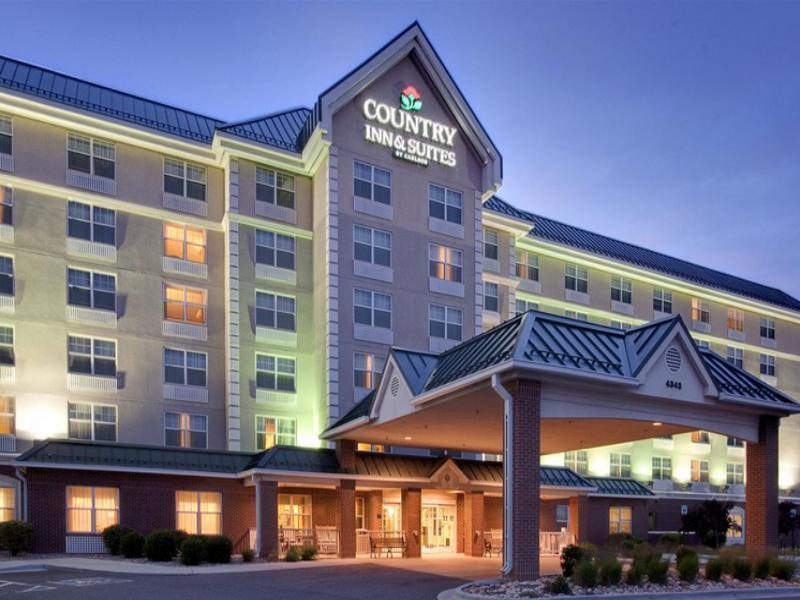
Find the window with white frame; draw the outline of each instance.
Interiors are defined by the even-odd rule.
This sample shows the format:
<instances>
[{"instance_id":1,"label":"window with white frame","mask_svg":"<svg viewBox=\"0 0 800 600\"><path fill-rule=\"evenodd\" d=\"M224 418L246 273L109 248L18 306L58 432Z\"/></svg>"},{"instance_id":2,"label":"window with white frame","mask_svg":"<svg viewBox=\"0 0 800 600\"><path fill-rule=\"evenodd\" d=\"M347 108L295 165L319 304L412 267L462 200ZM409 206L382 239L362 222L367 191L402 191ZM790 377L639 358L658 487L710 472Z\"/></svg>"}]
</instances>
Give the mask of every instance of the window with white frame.
<instances>
[{"instance_id":1,"label":"window with white frame","mask_svg":"<svg viewBox=\"0 0 800 600\"><path fill-rule=\"evenodd\" d=\"M765 318L760 318L760 337L764 339L773 340L775 339L775 321L771 319Z\"/></svg>"},{"instance_id":2,"label":"window with white frame","mask_svg":"<svg viewBox=\"0 0 800 600\"><path fill-rule=\"evenodd\" d=\"M610 322L610 326L617 329L626 330L631 329L632 325L630 323L624 322L617 320L611 320Z\"/></svg>"},{"instance_id":3,"label":"window with white frame","mask_svg":"<svg viewBox=\"0 0 800 600\"><path fill-rule=\"evenodd\" d=\"M691 469L691 481L695 483L708 483L709 479L709 464L707 460L693 459L692 458L690 467Z\"/></svg>"},{"instance_id":4,"label":"window with white frame","mask_svg":"<svg viewBox=\"0 0 800 600\"><path fill-rule=\"evenodd\" d=\"M391 172L359 161L354 161L354 196L386 205L391 205Z\"/></svg>"},{"instance_id":5,"label":"window with white frame","mask_svg":"<svg viewBox=\"0 0 800 600\"><path fill-rule=\"evenodd\" d=\"M516 315L519 315L530 310L539 310L539 306L538 303L533 302L522 299L517 298L515 301L515 307Z\"/></svg>"},{"instance_id":6,"label":"window with white frame","mask_svg":"<svg viewBox=\"0 0 800 600\"><path fill-rule=\"evenodd\" d=\"M571 264L567 264L565 267L565 289L582 293L588 293L588 273L586 268Z\"/></svg>"},{"instance_id":7,"label":"window with white frame","mask_svg":"<svg viewBox=\"0 0 800 600\"><path fill-rule=\"evenodd\" d=\"M744 331L744 312L741 310L729 307L727 310L727 327L729 331L733 331L741 333Z\"/></svg>"},{"instance_id":8,"label":"window with white frame","mask_svg":"<svg viewBox=\"0 0 800 600\"><path fill-rule=\"evenodd\" d=\"M672 476L672 461L671 457L665 456L652 456L652 479L655 481L663 480L664 481L671 480Z\"/></svg>"},{"instance_id":9,"label":"window with white frame","mask_svg":"<svg viewBox=\"0 0 800 600\"><path fill-rule=\"evenodd\" d=\"M738 438L729 436L728 438L727 436L727 446L730 447L744 447L745 443L743 439Z\"/></svg>"},{"instance_id":10,"label":"window with white frame","mask_svg":"<svg viewBox=\"0 0 800 600\"><path fill-rule=\"evenodd\" d=\"M13 366L15 363L14 338L14 328L10 326L0 326L0 365L8 365Z\"/></svg>"},{"instance_id":11,"label":"window with white frame","mask_svg":"<svg viewBox=\"0 0 800 600\"><path fill-rule=\"evenodd\" d=\"M463 309L435 304L429 304L429 335L433 338L439 338L454 341L461 341L463 333Z\"/></svg>"},{"instance_id":12,"label":"window with white frame","mask_svg":"<svg viewBox=\"0 0 800 600\"><path fill-rule=\"evenodd\" d=\"M609 534L628 534L632 533L632 508L629 506L611 506L609 509Z\"/></svg>"},{"instance_id":13,"label":"window with white frame","mask_svg":"<svg viewBox=\"0 0 800 600\"><path fill-rule=\"evenodd\" d=\"M164 284L164 318L170 321L182 322L197 325L206 325L207 307L207 296L205 290L172 284Z\"/></svg>"},{"instance_id":14,"label":"window with white frame","mask_svg":"<svg viewBox=\"0 0 800 600\"><path fill-rule=\"evenodd\" d=\"M207 445L207 437L208 421L207 416L203 415L174 412L169 411L165 413L165 445L169 447L192 448L206 449Z\"/></svg>"},{"instance_id":15,"label":"window with white frame","mask_svg":"<svg viewBox=\"0 0 800 600\"><path fill-rule=\"evenodd\" d=\"M626 304L632 304L632 280L620 277L611 277L611 300L614 301Z\"/></svg>"},{"instance_id":16,"label":"window with white frame","mask_svg":"<svg viewBox=\"0 0 800 600\"><path fill-rule=\"evenodd\" d=\"M557 525L561 528L567 528L569 525L569 505L565 504L558 504L555 508L555 520Z\"/></svg>"},{"instance_id":17,"label":"window with white frame","mask_svg":"<svg viewBox=\"0 0 800 600\"><path fill-rule=\"evenodd\" d=\"M729 346L727 348L727 354L726 358L729 363L739 368L743 368L743 349Z\"/></svg>"},{"instance_id":18,"label":"window with white frame","mask_svg":"<svg viewBox=\"0 0 800 600\"><path fill-rule=\"evenodd\" d=\"M75 373L102 376L116 376L116 341L82 336L70 335L68 339L68 372Z\"/></svg>"},{"instance_id":19,"label":"window with white frame","mask_svg":"<svg viewBox=\"0 0 800 600\"><path fill-rule=\"evenodd\" d=\"M260 326L287 331L296 331L296 305L295 298L270 292L256 291L256 324Z\"/></svg>"},{"instance_id":20,"label":"window with white frame","mask_svg":"<svg viewBox=\"0 0 800 600\"><path fill-rule=\"evenodd\" d=\"M429 184L429 216L437 219L456 224L462 224L462 218L463 206L462 193L456 190L433 184Z\"/></svg>"},{"instance_id":21,"label":"window with white frame","mask_svg":"<svg viewBox=\"0 0 800 600\"><path fill-rule=\"evenodd\" d=\"M361 530L366 529L365 501L364 497L357 497L355 500L355 526L356 530Z\"/></svg>"},{"instance_id":22,"label":"window with white frame","mask_svg":"<svg viewBox=\"0 0 800 600\"><path fill-rule=\"evenodd\" d=\"M0 154L12 155L13 146L12 142L13 134L13 126L11 117L4 115L0 115Z\"/></svg>"},{"instance_id":23,"label":"window with white frame","mask_svg":"<svg viewBox=\"0 0 800 600\"><path fill-rule=\"evenodd\" d=\"M295 253L296 241L294 237L265 230L256 229L256 263L294 271L295 269Z\"/></svg>"},{"instance_id":24,"label":"window with white frame","mask_svg":"<svg viewBox=\"0 0 800 600\"><path fill-rule=\"evenodd\" d=\"M354 259L373 264L387 267L391 266L391 243L392 237L390 232L355 224L354 227Z\"/></svg>"},{"instance_id":25,"label":"window with white frame","mask_svg":"<svg viewBox=\"0 0 800 600\"><path fill-rule=\"evenodd\" d=\"M205 167L179 160L164 158L164 192L166 193L202 201L206 201L207 176Z\"/></svg>"},{"instance_id":26,"label":"window with white frame","mask_svg":"<svg viewBox=\"0 0 800 600\"><path fill-rule=\"evenodd\" d=\"M267 389L281 392L294 393L296 390L296 359L289 357L284 357L258 353L256 355L256 386L260 389Z\"/></svg>"},{"instance_id":27,"label":"window with white frame","mask_svg":"<svg viewBox=\"0 0 800 600\"><path fill-rule=\"evenodd\" d=\"M373 353L361 352L354 352L354 386L358 388L373 389L377 387L379 379L383 371L385 364L385 358L377 356Z\"/></svg>"},{"instance_id":28,"label":"window with white frame","mask_svg":"<svg viewBox=\"0 0 800 600\"><path fill-rule=\"evenodd\" d=\"M188 351L180 349L164 348L164 381L169 384L207 387L207 353Z\"/></svg>"},{"instance_id":29,"label":"window with white frame","mask_svg":"<svg viewBox=\"0 0 800 600\"><path fill-rule=\"evenodd\" d=\"M774 355L760 354L760 374L768 376L776 376L776 361Z\"/></svg>"},{"instance_id":30,"label":"window with white frame","mask_svg":"<svg viewBox=\"0 0 800 600\"><path fill-rule=\"evenodd\" d=\"M693 322L705 323L708 324L710 321L710 307L709 303L698 298L692 298L692 307L691 312Z\"/></svg>"},{"instance_id":31,"label":"window with white frame","mask_svg":"<svg viewBox=\"0 0 800 600\"><path fill-rule=\"evenodd\" d=\"M113 275L72 268L68 268L68 305L77 306L101 310L116 311L116 277Z\"/></svg>"},{"instance_id":32,"label":"window with white frame","mask_svg":"<svg viewBox=\"0 0 800 600\"><path fill-rule=\"evenodd\" d=\"M15 397L11 396L3 395L0 398L0 435L5 436L15 436Z\"/></svg>"},{"instance_id":33,"label":"window with white frame","mask_svg":"<svg viewBox=\"0 0 800 600\"><path fill-rule=\"evenodd\" d=\"M499 289L498 284L490 282L484 282L484 310L492 312L499 312Z\"/></svg>"},{"instance_id":34,"label":"window with white frame","mask_svg":"<svg viewBox=\"0 0 800 600\"><path fill-rule=\"evenodd\" d=\"M106 527L119 524L120 508L118 488L81 486L66 486L66 503L67 533L101 534Z\"/></svg>"},{"instance_id":35,"label":"window with white frame","mask_svg":"<svg viewBox=\"0 0 800 600\"><path fill-rule=\"evenodd\" d=\"M177 223L164 223L164 256L201 264L206 264L207 237L205 229Z\"/></svg>"},{"instance_id":36,"label":"window with white frame","mask_svg":"<svg viewBox=\"0 0 800 600\"><path fill-rule=\"evenodd\" d=\"M69 402L68 407L68 434L70 439L116 442L117 438L117 410L115 406L109 405L86 403L77 403Z\"/></svg>"},{"instance_id":37,"label":"window with white frame","mask_svg":"<svg viewBox=\"0 0 800 600\"><path fill-rule=\"evenodd\" d=\"M299 494L278 494L278 526L282 529L295 529L312 530L312 499L311 495Z\"/></svg>"},{"instance_id":38,"label":"window with white frame","mask_svg":"<svg viewBox=\"0 0 800 600\"><path fill-rule=\"evenodd\" d=\"M569 310L565 310L565 317L575 320L583 321L588 323L588 314L586 313Z\"/></svg>"},{"instance_id":39,"label":"window with white frame","mask_svg":"<svg viewBox=\"0 0 800 600\"><path fill-rule=\"evenodd\" d=\"M80 135L68 133L68 169L79 172L109 179L115 179L115 146L112 142Z\"/></svg>"},{"instance_id":40,"label":"window with white frame","mask_svg":"<svg viewBox=\"0 0 800 600\"><path fill-rule=\"evenodd\" d=\"M0 186L0 224L8 226L13 226L14 222L14 212L13 189L9 187Z\"/></svg>"},{"instance_id":41,"label":"window with white frame","mask_svg":"<svg viewBox=\"0 0 800 600\"><path fill-rule=\"evenodd\" d=\"M539 281L539 257L532 253L518 249L516 252L516 276L521 279L532 281Z\"/></svg>"},{"instance_id":42,"label":"window with white frame","mask_svg":"<svg viewBox=\"0 0 800 600\"><path fill-rule=\"evenodd\" d=\"M727 463L727 475L726 477L727 485L740 485L744 484L744 464L740 463Z\"/></svg>"},{"instance_id":43,"label":"window with white frame","mask_svg":"<svg viewBox=\"0 0 800 600\"><path fill-rule=\"evenodd\" d=\"M710 349L710 342L707 340L695 340L696 343L699 348Z\"/></svg>"},{"instance_id":44,"label":"window with white frame","mask_svg":"<svg viewBox=\"0 0 800 600\"><path fill-rule=\"evenodd\" d=\"M588 454L586 450L578 450L576 451L568 451L564 453L564 466L583 476L588 473Z\"/></svg>"},{"instance_id":45,"label":"window with white frame","mask_svg":"<svg viewBox=\"0 0 800 600\"><path fill-rule=\"evenodd\" d=\"M392 297L389 295L357 288L354 291L354 323L382 328L391 329Z\"/></svg>"},{"instance_id":46,"label":"window with white frame","mask_svg":"<svg viewBox=\"0 0 800 600\"><path fill-rule=\"evenodd\" d=\"M114 210L69 200L68 207L68 237L104 244L115 245L116 235L116 214Z\"/></svg>"},{"instance_id":47,"label":"window with white frame","mask_svg":"<svg viewBox=\"0 0 800 600\"><path fill-rule=\"evenodd\" d=\"M220 535L222 531L222 494L218 492L200 491L176 491L176 529L191 535Z\"/></svg>"},{"instance_id":48,"label":"window with white frame","mask_svg":"<svg viewBox=\"0 0 800 600\"><path fill-rule=\"evenodd\" d=\"M429 271L430 277L442 280L462 283L463 259L463 254L461 250L433 243L429 245Z\"/></svg>"},{"instance_id":49,"label":"window with white frame","mask_svg":"<svg viewBox=\"0 0 800 600\"><path fill-rule=\"evenodd\" d=\"M498 260L499 254L499 235L497 231L485 228L483 231L484 245L484 257L491 260Z\"/></svg>"},{"instance_id":50,"label":"window with white frame","mask_svg":"<svg viewBox=\"0 0 800 600\"><path fill-rule=\"evenodd\" d=\"M691 439L692 443L701 444L710 444L710 433L707 431L701 430L691 432Z\"/></svg>"},{"instance_id":51,"label":"window with white frame","mask_svg":"<svg viewBox=\"0 0 800 600\"><path fill-rule=\"evenodd\" d=\"M672 292L663 288L654 288L653 293L653 309L658 312L670 314L672 313Z\"/></svg>"},{"instance_id":52,"label":"window with white frame","mask_svg":"<svg viewBox=\"0 0 800 600\"><path fill-rule=\"evenodd\" d=\"M0 295L14 296L14 261L13 257L7 256L0 256Z\"/></svg>"},{"instance_id":53,"label":"window with white frame","mask_svg":"<svg viewBox=\"0 0 800 600\"><path fill-rule=\"evenodd\" d=\"M261 167L256 167L256 200L265 203L288 209L295 210L295 180L294 176Z\"/></svg>"},{"instance_id":54,"label":"window with white frame","mask_svg":"<svg viewBox=\"0 0 800 600\"><path fill-rule=\"evenodd\" d=\"M610 477L623 477L627 478L631 477L631 454L627 453L610 453Z\"/></svg>"},{"instance_id":55,"label":"window with white frame","mask_svg":"<svg viewBox=\"0 0 800 600\"><path fill-rule=\"evenodd\" d=\"M278 445L292 446L296 445L296 422L294 418L265 416L258 415L256 418L256 446L257 450L264 450L272 447Z\"/></svg>"}]
</instances>

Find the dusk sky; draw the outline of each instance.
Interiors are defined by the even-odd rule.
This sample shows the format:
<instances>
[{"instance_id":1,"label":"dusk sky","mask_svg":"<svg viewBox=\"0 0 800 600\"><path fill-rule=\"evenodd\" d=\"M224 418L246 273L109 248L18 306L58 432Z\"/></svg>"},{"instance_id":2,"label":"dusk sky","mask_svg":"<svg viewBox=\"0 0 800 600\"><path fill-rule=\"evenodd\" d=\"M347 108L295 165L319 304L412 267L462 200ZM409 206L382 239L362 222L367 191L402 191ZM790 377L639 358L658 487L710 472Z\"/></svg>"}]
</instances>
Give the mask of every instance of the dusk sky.
<instances>
[{"instance_id":1,"label":"dusk sky","mask_svg":"<svg viewBox=\"0 0 800 600\"><path fill-rule=\"evenodd\" d=\"M800 298L798 231L800 227L800 2L439 2L103 2L12 2L4 1L0 53L222 119L237 120L300 105L311 106L317 95L417 18L504 156L505 176L500 196L521 208L770 285Z\"/></svg>"}]
</instances>

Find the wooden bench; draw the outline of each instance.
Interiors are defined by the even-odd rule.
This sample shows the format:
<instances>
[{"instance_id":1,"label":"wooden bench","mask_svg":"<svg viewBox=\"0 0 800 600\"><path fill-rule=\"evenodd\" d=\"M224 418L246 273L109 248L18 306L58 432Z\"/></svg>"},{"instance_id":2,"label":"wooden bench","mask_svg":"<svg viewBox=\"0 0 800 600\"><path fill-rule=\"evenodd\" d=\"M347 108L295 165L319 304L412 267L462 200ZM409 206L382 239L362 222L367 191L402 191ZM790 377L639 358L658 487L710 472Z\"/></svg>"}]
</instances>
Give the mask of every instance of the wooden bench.
<instances>
[{"instance_id":1,"label":"wooden bench","mask_svg":"<svg viewBox=\"0 0 800 600\"><path fill-rule=\"evenodd\" d=\"M407 547L405 537L399 534L392 534L388 535L370 535L370 556L373 558L379 558L382 551L386 552L387 557L393 557L393 550L399 550L402 557L406 556Z\"/></svg>"}]
</instances>

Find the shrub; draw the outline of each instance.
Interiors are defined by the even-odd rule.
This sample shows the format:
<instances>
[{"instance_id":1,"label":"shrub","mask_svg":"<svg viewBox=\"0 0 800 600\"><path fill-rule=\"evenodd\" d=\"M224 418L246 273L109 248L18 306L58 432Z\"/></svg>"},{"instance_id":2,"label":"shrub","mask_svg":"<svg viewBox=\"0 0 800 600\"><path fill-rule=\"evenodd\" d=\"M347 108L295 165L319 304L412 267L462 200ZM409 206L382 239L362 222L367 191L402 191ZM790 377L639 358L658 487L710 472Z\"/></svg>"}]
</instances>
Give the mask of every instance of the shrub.
<instances>
[{"instance_id":1,"label":"shrub","mask_svg":"<svg viewBox=\"0 0 800 600\"><path fill-rule=\"evenodd\" d=\"M744 557L744 546L730 546L721 549L718 556L723 561L723 570L725 574L733 575L735 561Z\"/></svg>"},{"instance_id":2,"label":"shrub","mask_svg":"<svg viewBox=\"0 0 800 600\"><path fill-rule=\"evenodd\" d=\"M567 546L562 550L561 555L560 562L563 575L568 578L571 577L577 564L583 561L589 561L593 558L591 550L583 546L571 544Z\"/></svg>"},{"instance_id":3,"label":"shrub","mask_svg":"<svg viewBox=\"0 0 800 600\"><path fill-rule=\"evenodd\" d=\"M704 573L705 579L712 581L719 581L724 572L725 565L723 559L716 557L709 560L706 565Z\"/></svg>"},{"instance_id":4,"label":"shrub","mask_svg":"<svg viewBox=\"0 0 800 600\"><path fill-rule=\"evenodd\" d=\"M658 585L664 585L667 581L667 577L670 563L668 561L654 560L648 565L647 574L649 582Z\"/></svg>"},{"instance_id":5,"label":"shrub","mask_svg":"<svg viewBox=\"0 0 800 600\"><path fill-rule=\"evenodd\" d=\"M177 556L178 551L175 532L171 530L156 530L146 536L144 549L145 555L148 560L158 562L166 562L170 561Z\"/></svg>"},{"instance_id":6,"label":"shrub","mask_svg":"<svg viewBox=\"0 0 800 600\"><path fill-rule=\"evenodd\" d=\"M627 533L612 533L607 537L606 544L611 547L619 547L623 545L623 543L630 541L635 541L631 535Z\"/></svg>"},{"instance_id":7,"label":"shrub","mask_svg":"<svg viewBox=\"0 0 800 600\"><path fill-rule=\"evenodd\" d=\"M545 586L545 591L548 593L558 595L571 595L572 593L568 580L563 575L559 575Z\"/></svg>"},{"instance_id":8,"label":"shrub","mask_svg":"<svg viewBox=\"0 0 800 600\"><path fill-rule=\"evenodd\" d=\"M317 554L317 550L315 546L311 545L305 545L300 549L300 554L303 561L307 561L314 560Z\"/></svg>"},{"instance_id":9,"label":"shrub","mask_svg":"<svg viewBox=\"0 0 800 600\"><path fill-rule=\"evenodd\" d=\"M673 549L677 547L681 544L681 535L677 533L666 533L661 536L660 540L659 540L662 546L669 550Z\"/></svg>"},{"instance_id":10,"label":"shrub","mask_svg":"<svg viewBox=\"0 0 800 600\"><path fill-rule=\"evenodd\" d=\"M779 579L786 581L792 580L796 570L796 563L792 560L777 559L772 561L771 562L770 575Z\"/></svg>"},{"instance_id":11,"label":"shrub","mask_svg":"<svg viewBox=\"0 0 800 600\"><path fill-rule=\"evenodd\" d=\"M16 556L21 552L30 552L33 544L33 538L34 532L31 524L20 521L12 521L4 522L0 527L0 545L9 552L12 556Z\"/></svg>"},{"instance_id":12,"label":"shrub","mask_svg":"<svg viewBox=\"0 0 800 600\"><path fill-rule=\"evenodd\" d=\"M692 583L696 580L699 570L699 561L697 555L685 555L678 561L676 567L681 580L687 582Z\"/></svg>"},{"instance_id":13,"label":"shrub","mask_svg":"<svg viewBox=\"0 0 800 600\"><path fill-rule=\"evenodd\" d=\"M185 538L182 542L180 548L180 557L181 563L187 566L192 566L199 565L206 558L206 546L207 542L200 536L191 535Z\"/></svg>"},{"instance_id":14,"label":"shrub","mask_svg":"<svg viewBox=\"0 0 800 600\"><path fill-rule=\"evenodd\" d=\"M145 540L144 536L137 532L132 530L123 534L120 541L119 548L120 554L126 558L138 558L142 557L144 550Z\"/></svg>"},{"instance_id":15,"label":"shrub","mask_svg":"<svg viewBox=\"0 0 800 600\"><path fill-rule=\"evenodd\" d=\"M684 558L688 556L692 557L697 558L697 551L690 547L683 545L678 547L675 553L676 557L676 564L680 562Z\"/></svg>"},{"instance_id":16,"label":"shrub","mask_svg":"<svg viewBox=\"0 0 800 600\"><path fill-rule=\"evenodd\" d=\"M187 532L183 530L169 530L173 537L176 551L175 556L177 556L177 552L181 547L183 542L188 536Z\"/></svg>"},{"instance_id":17,"label":"shrub","mask_svg":"<svg viewBox=\"0 0 800 600\"><path fill-rule=\"evenodd\" d=\"M605 558L600 564L599 569L599 576L601 585L617 585L621 581L622 573L622 564L614 557Z\"/></svg>"},{"instance_id":18,"label":"shrub","mask_svg":"<svg viewBox=\"0 0 800 600\"><path fill-rule=\"evenodd\" d=\"M633 553L632 565L638 568L642 575L647 574L652 563L660 561L660 555L649 543L642 543L636 547Z\"/></svg>"},{"instance_id":19,"label":"shrub","mask_svg":"<svg viewBox=\"0 0 800 600\"><path fill-rule=\"evenodd\" d=\"M743 558L736 558L733 563L733 577L738 580L743 581L749 581L752 576L753 568L751 562Z\"/></svg>"},{"instance_id":20,"label":"shrub","mask_svg":"<svg viewBox=\"0 0 800 600\"><path fill-rule=\"evenodd\" d=\"M248 563L253 562L253 561L255 557L254 551L251 549L247 548L242 551L241 555L244 563Z\"/></svg>"},{"instance_id":21,"label":"shrub","mask_svg":"<svg viewBox=\"0 0 800 600\"><path fill-rule=\"evenodd\" d=\"M586 588L594 588L597 584L598 574L598 570L595 564L590 559L586 559L579 562L574 568L572 579L573 584Z\"/></svg>"},{"instance_id":22,"label":"shrub","mask_svg":"<svg viewBox=\"0 0 800 600\"><path fill-rule=\"evenodd\" d=\"M767 556L763 556L756 559L753 564L753 577L757 579L767 579L770 573L771 561L770 557Z\"/></svg>"},{"instance_id":23,"label":"shrub","mask_svg":"<svg viewBox=\"0 0 800 600\"><path fill-rule=\"evenodd\" d=\"M285 553L284 560L287 562L296 562L300 560L300 556L297 548L292 547Z\"/></svg>"},{"instance_id":24,"label":"shrub","mask_svg":"<svg viewBox=\"0 0 800 600\"><path fill-rule=\"evenodd\" d=\"M102 537L104 544L111 555L119 555L121 550L120 547L122 537L127 533L132 531L131 529L125 526L117 524L105 528L102 533Z\"/></svg>"},{"instance_id":25,"label":"shrub","mask_svg":"<svg viewBox=\"0 0 800 600\"><path fill-rule=\"evenodd\" d=\"M629 585L638 585L640 584L644 574L643 570L640 566L632 563L626 574L626 583Z\"/></svg>"},{"instance_id":26,"label":"shrub","mask_svg":"<svg viewBox=\"0 0 800 600\"><path fill-rule=\"evenodd\" d=\"M233 545L231 540L225 536L220 535L206 537L205 549L207 562L217 564L230 562L233 549Z\"/></svg>"}]
</instances>

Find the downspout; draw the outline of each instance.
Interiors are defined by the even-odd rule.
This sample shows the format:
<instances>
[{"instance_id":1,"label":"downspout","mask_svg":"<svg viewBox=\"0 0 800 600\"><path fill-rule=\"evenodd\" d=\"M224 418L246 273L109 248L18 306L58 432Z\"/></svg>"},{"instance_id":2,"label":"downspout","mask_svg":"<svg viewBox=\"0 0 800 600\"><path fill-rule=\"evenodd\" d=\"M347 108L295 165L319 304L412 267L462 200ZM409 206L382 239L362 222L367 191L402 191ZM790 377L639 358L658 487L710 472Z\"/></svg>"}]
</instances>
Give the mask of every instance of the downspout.
<instances>
[{"instance_id":1,"label":"downspout","mask_svg":"<svg viewBox=\"0 0 800 600\"><path fill-rule=\"evenodd\" d=\"M24 473L24 468L20 467L16 467L15 470L16 477L21 481L20 492L20 502L22 510L21 520L27 522L28 513L27 500L27 486L28 484L26 476Z\"/></svg>"},{"instance_id":2,"label":"downspout","mask_svg":"<svg viewBox=\"0 0 800 600\"><path fill-rule=\"evenodd\" d=\"M511 523L513 510L512 500L513 480L512 444L513 440L513 406L511 394L502 384L498 374L493 374L491 378L491 386L495 393L503 400L504 406L503 441L503 504L504 508L503 531L503 557L502 574L507 577L512 570L513 550L512 542L513 528Z\"/></svg>"}]
</instances>

